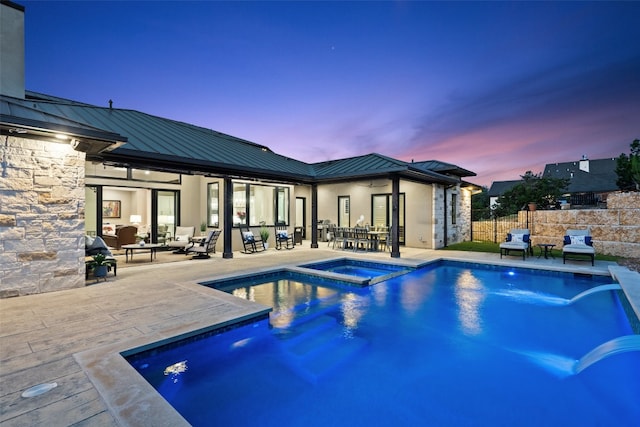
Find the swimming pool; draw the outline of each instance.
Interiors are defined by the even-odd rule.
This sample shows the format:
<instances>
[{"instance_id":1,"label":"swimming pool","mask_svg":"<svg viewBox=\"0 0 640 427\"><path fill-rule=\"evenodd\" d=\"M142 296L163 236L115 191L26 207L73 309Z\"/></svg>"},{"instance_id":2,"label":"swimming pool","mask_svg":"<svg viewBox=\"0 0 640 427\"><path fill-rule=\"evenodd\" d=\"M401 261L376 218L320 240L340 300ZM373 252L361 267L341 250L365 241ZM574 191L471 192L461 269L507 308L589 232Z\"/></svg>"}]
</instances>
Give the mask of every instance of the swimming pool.
<instances>
[{"instance_id":1,"label":"swimming pool","mask_svg":"<svg viewBox=\"0 0 640 427\"><path fill-rule=\"evenodd\" d=\"M274 307L270 321L263 320L229 331L129 356L128 361L193 425L507 425L640 425L640 352L629 352L600 360L577 375L563 371L564 361L579 359L593 348L616 337L631 334L630 322L624 313L619 291L604 290L564 305L546 303L551 297L567 300L588 289L611 282L605 278L578 277L570 274L496 268L475 264L441 263L363 289L333 284L326 280L268 277L255 278L257 283L239 282L235 294Z\"/></svg>"}]
</instances>

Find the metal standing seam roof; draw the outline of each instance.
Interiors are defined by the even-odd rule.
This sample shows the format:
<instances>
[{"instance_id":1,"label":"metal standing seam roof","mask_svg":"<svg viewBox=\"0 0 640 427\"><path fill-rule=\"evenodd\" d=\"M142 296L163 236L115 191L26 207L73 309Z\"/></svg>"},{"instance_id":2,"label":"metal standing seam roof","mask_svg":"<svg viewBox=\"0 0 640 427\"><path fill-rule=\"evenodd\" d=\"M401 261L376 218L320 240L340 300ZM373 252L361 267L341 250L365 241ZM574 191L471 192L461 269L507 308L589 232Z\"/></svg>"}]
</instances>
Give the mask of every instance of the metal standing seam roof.
<instances>
[{"instance_id":1,"label":"metal standing seam roof","mask_svg":"<svg viewBox=\"0 0 640 427\"><path fill-rule=\"evenodd\" d=\"M26 100L2 96L14 110L16 117L40 114L43 120L53 123L60 121L82 125L89 129L100 129L110 133L126 136L126 144L111 151L102 153L97 156L104 161L123 162L151 167L161 165L166 168L173 168L187 172L219 173L240 176L295 180L303 182L335 181L394 174L425 182L453 183L461 180L426 168L427 163L438 167L444 172L464 172L467 176L476 174L450 164L436 161L409 163L377 154L373 154L310 164L274 153L268 147L205 128L132 110L97 106L27 91Z\"/></svg>"},{"instance_id":2,"label":"metal standing seam roof","mask_svg":"<svg viewBox=\"0 0 640 427\"><path fill-rule=\"evenodd\" d=\"M52 132L62 132L93 139L116 142L126 142L126 138L116 133L106 131L103 129L88 125L86 123L75 121L65 117L62 117L39 110L32 104L21 102L15 102L15 98L5 97L3 96L0 100L0 122L7 126L23 127L28 129L41 130L48 130Z\"/></svg>"},{"instance_id":3,"label":"metal standing seam roof","mask_svg":"<svg viewBox=\"0 0 640 427\"><path fill-rule=\"evenodd\" d=\"M462 177L465 176L476 176L477 174L473 172L453 164L440 161L436 160L430 160L426 161L411 162L411 165L418 168L431 171L436 172L443 174L450 174Z\"/></svg>"}]
</instances>

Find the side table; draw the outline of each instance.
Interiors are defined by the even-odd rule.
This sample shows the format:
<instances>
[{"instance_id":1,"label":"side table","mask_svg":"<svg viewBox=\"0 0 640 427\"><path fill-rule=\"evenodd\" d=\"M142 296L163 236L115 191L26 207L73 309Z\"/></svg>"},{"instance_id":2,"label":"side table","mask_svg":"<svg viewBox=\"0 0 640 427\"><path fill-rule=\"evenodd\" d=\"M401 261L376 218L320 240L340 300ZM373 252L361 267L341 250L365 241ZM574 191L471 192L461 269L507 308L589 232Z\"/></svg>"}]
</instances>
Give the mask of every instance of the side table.
<instances>
[{"instance_id":1,"label":"side table","mask_svg":"<svg viewBox=\"0 0 640 427\"><path fill-rule=\"evenodd\" d=\"M543 255L546 260L550 255L552 259L556 259L555 258L552 253L552 248L556 246L555 244L537 244L537 245L540 249L540 253L537 258L541 258Z\"/></svg>"}]
</instances>

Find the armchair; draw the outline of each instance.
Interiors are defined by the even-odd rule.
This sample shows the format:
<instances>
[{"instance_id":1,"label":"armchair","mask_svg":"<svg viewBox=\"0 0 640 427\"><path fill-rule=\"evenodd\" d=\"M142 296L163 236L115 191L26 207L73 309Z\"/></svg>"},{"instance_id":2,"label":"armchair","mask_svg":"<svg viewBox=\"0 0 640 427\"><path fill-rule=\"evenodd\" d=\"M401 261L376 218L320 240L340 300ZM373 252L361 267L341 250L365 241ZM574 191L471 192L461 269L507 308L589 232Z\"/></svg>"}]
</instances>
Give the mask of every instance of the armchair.
<instances>
[{"instance_id":1,"label":"armchair","mask_svg":"<svg viewBox=\"0 0 640 427\"><path fill-rule=\"evenodd\" d=\"M131 244L135 244L136 242L137 227L133 226L122 226L117 228L116 226L115 235L105 234L102 237L105 243L110 247L117 249L121 249L121 245Z\"/></svg>"}]
</instances>

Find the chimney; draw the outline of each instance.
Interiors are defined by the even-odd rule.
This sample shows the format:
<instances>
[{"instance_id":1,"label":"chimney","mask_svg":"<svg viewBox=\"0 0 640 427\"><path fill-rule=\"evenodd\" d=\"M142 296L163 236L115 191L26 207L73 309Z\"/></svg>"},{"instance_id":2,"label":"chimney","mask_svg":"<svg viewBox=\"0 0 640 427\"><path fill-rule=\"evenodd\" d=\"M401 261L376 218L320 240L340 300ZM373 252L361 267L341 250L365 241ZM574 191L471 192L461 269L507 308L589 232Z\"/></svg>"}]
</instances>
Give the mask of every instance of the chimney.
<instances>
[{"instance_id":1,"label":"chimney","mask_svg":"<svg viewBox=\"0 0 640 427\"><path fill-rule=\"evenodd\" d=\"M25 98L25 55L24 32L24 15L25 7L7 0L0 0L0 94L23 99Z\"/></svg>"},{"instance_id":2,"label":"chimney","mask_svg":"<svg viewBox=\"0 0 640 427\"><path fill-rule=\"evenodd\" d=\"M587 156L583 154L582 159L579 163L579 168L581 171L589 173L590 172L589 167L589 161Z\"/></svg>"}]
</instances>

